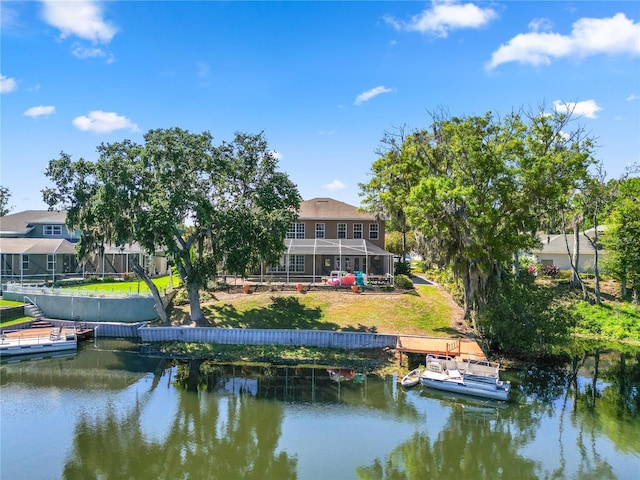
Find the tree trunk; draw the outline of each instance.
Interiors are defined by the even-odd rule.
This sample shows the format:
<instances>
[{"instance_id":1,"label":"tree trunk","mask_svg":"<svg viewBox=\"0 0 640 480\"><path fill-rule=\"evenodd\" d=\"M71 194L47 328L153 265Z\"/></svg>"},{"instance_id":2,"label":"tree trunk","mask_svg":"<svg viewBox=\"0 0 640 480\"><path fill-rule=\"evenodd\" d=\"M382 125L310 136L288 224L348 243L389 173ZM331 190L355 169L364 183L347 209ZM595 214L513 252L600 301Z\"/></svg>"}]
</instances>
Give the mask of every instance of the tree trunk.
<instances>
[{"instance_id":1,"label":"tree trunk","mask_svg":"<svg viewBox=\"0 0 640 480\"><path fill-rule=\"evenodd\" d=\"M520 273L519 255L518 252L515 252L513 258L513 267L512 272L516 278L519 277Z\"/></svg>"},{"instance_id":2,"label":"tree trunk","mask_svg":"<svg viewBox=\"0 0 640 480\"><path fill-rule=\"evenodd\" d=\"M473 307L479 279L479 275L474 263L466 266L463 279L464 291L464 319L468 321L471 319L471 314Z\"/></svg>"},{"instance_id":3,"label":"tree trunk","mask_svg":"<svg viewBox=\"0 0 640 480\"><path fill-rule=\"evenodd\" d=\"M573 252L571 260L571 284L576 288L580 287L582 282L579 276L578 270L580 251L580 215L574 215L573 222L574 235L573 236Z\"/></svg>"},{"instance_id":4,"label":"tree trunk","mask_svg":"<svg viewBox=\"0 0 640 480\"><path fill-rule=\"evenodd\" d=\"M132 259L132 264L134 272L142 279L151 291L155 302L155 308L157 313L163 324L169 324L169 320L161 297L156 285L152 282L150 277L138 262L137 258L134 256Z\"/></svg>"},{"instance_id":5,"label":"tree trunk","mask_svg":"<svg viewBox=\"0 0 640 480\"><path fill-rule=\"evenodd\" d=\"M599 266L598 243L598 231L596 226L594 237L594 242L589 239L594 250L594 286L595 302L597 305L601 305L601 298L600 279Z\"/></svg>"},{"instance_id":6,"label":"tree trunk","mask_svg":"<svg viewBox=\"0 0 640 480\"><path fill-rule=\"evenodd\" d=\"M570 283L575 288L581 287L584 301L588 301L588 293L585 285L578 272L579 250L579 229L582 219L582 215L578 214L575 214L573 219L574 235L574 246L573 255L572 255L568 245L565 218L563 211L562 218L562 227L565 244L569 258L571 269L571 276Z\"/></svg>"},{"instance_id":7,"label":"tree trunk","mask_svg":"<svg viewBox=\"0 0 640 480\"><path fill-rule=\"evenodd\" d=\"M190 284L187 286L190 308L190 317L191 321L195 323L196 326L206 326L206 322L200 306L199 285Z\"/></svg>"}]
</instances>

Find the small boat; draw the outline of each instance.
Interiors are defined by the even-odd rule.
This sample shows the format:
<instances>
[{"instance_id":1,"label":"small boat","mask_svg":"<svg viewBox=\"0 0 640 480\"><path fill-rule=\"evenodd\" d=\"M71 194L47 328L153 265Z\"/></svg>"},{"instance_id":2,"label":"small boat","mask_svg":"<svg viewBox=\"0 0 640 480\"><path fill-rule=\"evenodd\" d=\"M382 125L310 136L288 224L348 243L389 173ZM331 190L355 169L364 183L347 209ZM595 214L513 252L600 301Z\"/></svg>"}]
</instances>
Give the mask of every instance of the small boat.
<instances>
[{"instance_id":1,"label":"small boat","mask_svg":"<svg viewBox=\"0 0 640 480\"><path fill-rule=\"evenodd\" d=\"M0 358L19 355L26 355L39 354L64 351L77 349L77 338L75 329L64 328L60 327L52 328L34 328L12 331L4 331L0 336Z\"/></svg>"},{"instance_id":2,"label":"small boat","mask_svg":"<svg viewBox=\"0 0 640 480\"><path fill-rule=\"evenodd\" d=\"M434 355L426 355L426 367L420 375L419 382L426 387L456 393L504 401L508 400L511 384L499 379L499 364L494 362L466 359L457 361L451 357Z\"/></svg>"},{"instance_id":3,"label":"small boat","mask_svg":"<svg viewBox=\"0 0 640 480\"><path fill-rule=\"evenodd\" d=\"M401 380L401 385L408 388L412 387L418 384L420 380L420 375L423 369L419 368L416 368L405 375Z\"/></svg>"}]
</instances>

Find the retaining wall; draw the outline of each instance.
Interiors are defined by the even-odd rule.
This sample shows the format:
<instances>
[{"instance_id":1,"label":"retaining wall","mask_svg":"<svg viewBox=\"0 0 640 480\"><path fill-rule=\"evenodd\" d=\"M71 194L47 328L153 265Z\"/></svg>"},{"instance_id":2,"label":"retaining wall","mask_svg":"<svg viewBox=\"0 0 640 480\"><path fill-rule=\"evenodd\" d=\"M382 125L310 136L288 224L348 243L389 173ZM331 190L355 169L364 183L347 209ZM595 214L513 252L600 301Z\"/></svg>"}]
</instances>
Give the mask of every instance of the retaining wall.
<instances>
[{"instance_id":1,"label":"retaining wall","mask_svg":"<svg viewBox=\"0 0 640 480\"><path fill-rule=\"evenodd\" d=\"M309 330L292 330L240 329L202 327L149 327L139 329L140 336L143 342L170 341L248 345L312 346L317 347L352 349L395 348L397 341L397 335L389 334L377 334L357 332L344 332Z\"/></svg>"},{"instance_id":2,"label":"retaining wall","mask_svg":"<svg viewBox=\"0 0 640 480\"><path fill-rule=\"evenodd\" d=\"M50 294L45 291L14 292L6 291L2 293L4 299L25 302L25 297L30 298L39 308L46 317L67 320L75 320L94 322L135 322L155 320L158 316L155 309L155 301L152 296L135 296L117 297L95 296L80 296L56 294Z\"/></svg>"}]
</instances>

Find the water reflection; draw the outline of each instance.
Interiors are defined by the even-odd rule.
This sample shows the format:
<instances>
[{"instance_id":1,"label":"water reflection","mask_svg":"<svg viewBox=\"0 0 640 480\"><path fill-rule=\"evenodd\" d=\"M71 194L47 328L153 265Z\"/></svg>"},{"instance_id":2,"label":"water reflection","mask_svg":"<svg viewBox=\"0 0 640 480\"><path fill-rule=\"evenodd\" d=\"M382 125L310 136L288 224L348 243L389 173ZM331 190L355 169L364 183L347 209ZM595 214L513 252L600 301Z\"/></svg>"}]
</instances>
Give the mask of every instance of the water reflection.
<instances>
[{"instance_id":1,"label":"water reflection","mask_svg":"<svg viewBox=\"0 0 640 480\"><path fill-rule=\"evenodd\" d=\"M273 402L267 408L255 409L252 402L244 395L228 396L224 402L212 402L192 392L184 391L178 395L178 406L172 419L168 434L158 441L145 437L140 420L144 399L127 415L122 417L112 408L99 418L80 418L74 436L72 459L64 465L64 479L109 478L164 479L188 478L255 479L271 478L288 479L296 478L296 460L283 452L276 453L283 413L282 404Z\"/></svg>"},{"instance_id":2,"label":"water reflection","mask_svg":"<svg viewBox=\"0 0 640 480\"><path fill-rule=\"evenodd\" d=\"M300 479L331 478L387 479L460 478L633 478L640 470L640 403L640 357L637 352L613 352L597 349L573 356L567 364L505 372L514 385L512 402L504 403L420 389L404 390L394 377L382 378L348 369L226 365L197 361L172 363L139 355L135 345L102 343L71 356L2 365L0 476L11 479L42 478L42 471L52 472L49 478L83 479L88 478L221 478ZM29 451L53 452L33 457Z\"/></svg>"},{"instance_id":3,"label":"water reflection","mask_svg":"<svg viewBox=\"0 0 640 480\"><path fill-rule=\"evenodd\" d=\"M357 478L369 480L461 477L466 478L594 478L605 479L637 477L640 473L640 439L636 434L640 425L640 355L614 351L604 352L597 348L572 357L569 365L533 367L524 372L513 372L511 380L516 384L511 405L490 405L483 401L422 391L420 396L428 396L450 406L450 414L445 425L432 440L428 433L419 432L395 448L385 458L376 458L373 464L356 468ZM546 442L548 457L534 460L521 453L529 451L532 443ZM610 462L611 450L632 454L626 463ZM555 432L548 430L549 418L555 418ZM556 454L559 460L549 462Z\"/></svg>"}]
</instances>

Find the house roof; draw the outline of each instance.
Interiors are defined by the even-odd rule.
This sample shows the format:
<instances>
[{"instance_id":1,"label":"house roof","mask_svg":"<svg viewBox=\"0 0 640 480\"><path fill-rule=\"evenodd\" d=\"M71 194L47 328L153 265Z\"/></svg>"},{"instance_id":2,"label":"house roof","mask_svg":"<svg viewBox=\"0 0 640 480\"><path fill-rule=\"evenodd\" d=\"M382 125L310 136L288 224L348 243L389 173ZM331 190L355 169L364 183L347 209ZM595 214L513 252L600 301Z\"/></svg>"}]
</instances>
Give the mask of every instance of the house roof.
<instances>
[{"instance_id":1,"label":"house roof","mask_svg":"<svg viewBox=\"0 0 640 480\"><path fill-rule=\"evenodd\" d=\"M359 211L357 207L330 198L318 197L305 201L301 202L299 213L299 220L316 220L320 219L333 220L363 220L376 221L375 217L369 214Z\"/></svg>"},{"instance_id":2,"label":"house roof","mask_svg":"<svg viewBox=\"0 0 640 480\"><path fill-rule=\"evenodd\" d=\"M37 224L56 224L65 225L67 211L28 210L25 211L7 215L0 217L0 234L26 234Z\"/></svg>"},{"instance_id":3,"label":"house roof","mask_svg":"<svg viewBox=\"0 0 640 480\"><path fill-rule=\"evenodd\" d=\"M75 254L75 244L72 243L65 239L23 238L0 238L0 253L5 254Z\"/></svg>"},{"instance_id":4,"label":"house roof","mask_svg":"<svg viewBox=\"0 0 640 480\"><path fill-rule=\"evenodd\" d=\"M538 237L542 244L542 248L533 251L537 254L567 254L567 244L571 253L573 253L573 233L567 235L565 244L565 237L563 234L549 235L539 235ZM595 228L591 228L580 234L580 246L579 250L580 254L593 254L594 250L590 242L584 238L584 233L585 234L594 241L595 235ZM605 229L605 226L598 226L598 234L601 235Z\"/></svg>"},{"instance_id":5,"label":"house roof","mask_svg":"<svg viewBox=\"0 0 640 480\"><path fill-rule=\"evenodd\" d=\"M361 239L286 239L285 243L287 250L287 254L294 255L321 255L344 256L393 256L393 253L388 252L368 241Z\"/></svg>"},{"instance_id":6,"label":"house roof","mask_svg":"<svg viewBox=\"0 0 640 480\"><path fill-rule=\"evenodd\" d=\"M76 254L75 246L76 244L65 239L39 238L0 238L0 253L5 254ZM133 254L144 253L144 250L137 244L128 244L122 248L109 245L105 246L105 254L109 255L114 254Z\"/></svg>"}]
</instances>

